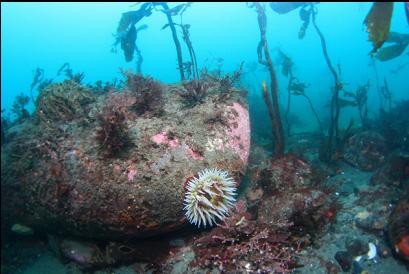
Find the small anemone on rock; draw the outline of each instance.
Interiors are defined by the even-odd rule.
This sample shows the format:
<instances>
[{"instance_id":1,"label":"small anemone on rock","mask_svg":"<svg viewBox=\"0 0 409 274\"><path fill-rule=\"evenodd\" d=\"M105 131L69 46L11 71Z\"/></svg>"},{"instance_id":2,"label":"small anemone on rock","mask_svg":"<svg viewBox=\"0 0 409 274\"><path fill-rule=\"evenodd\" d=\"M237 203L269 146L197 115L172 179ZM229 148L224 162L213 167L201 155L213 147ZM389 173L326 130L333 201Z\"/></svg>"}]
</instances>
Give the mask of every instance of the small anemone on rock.
<instances>
[{"instance_id":1,"label":"small anemone on rock","mask_svg":"<svg viewBox=\"0 0 409 274\"><path fill-rule=\"evenodd\" d=\"M186 215L190 223L197 225L199 228L203 223L203 226L216 224L216 218L223 220L228 214L228 210L232 207L235 200L234 196L236 195L237 185L235 181L229 176L227 171L216 169L206 169L198 173L199 177L194 177L187 182L184 203L184 210L186 210Z\"/></svg>"}]
</instances>

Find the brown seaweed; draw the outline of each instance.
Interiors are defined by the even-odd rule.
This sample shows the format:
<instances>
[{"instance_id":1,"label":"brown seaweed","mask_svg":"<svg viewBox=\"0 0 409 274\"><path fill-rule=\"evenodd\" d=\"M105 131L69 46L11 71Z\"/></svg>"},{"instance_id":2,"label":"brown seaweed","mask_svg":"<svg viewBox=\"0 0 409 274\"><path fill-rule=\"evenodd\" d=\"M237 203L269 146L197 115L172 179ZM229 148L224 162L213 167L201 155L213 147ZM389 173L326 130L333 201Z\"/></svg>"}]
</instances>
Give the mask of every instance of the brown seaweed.
<instances>
[{"instance_id":1,"label":"brown seaweed","mask_svg":"<svg viewBox=\"0 0 409 274\"><path fill-rule=\"evenodd\" d=\"M409 43L409 34L405 34L396 32L390 32L386 41L386 42L391 43L402 43L406 44Z\"/></svg>"},{"instance_id":2,"label":"brown seaweed","mask_svg":"<svg viewBox=\"0 0 409 274\"><path fill-rule=\"evenodd\" d=\"M125 83L127 88L131 93L135 99L135 101L132 107L136 114L140 115L144 115L149 117L161 114L163 109L162 90L160 83L154 80L150 77L144 77L139 74L135 74L130 71L122 71L122 73L125 77Z\"/></svg>"},{"instance_id":3,"label":"brown seaweed","mask_svg":"<svg viewBox=\"0 0 409 274\"><path fill-rule=\"evenodd\" d=\"M317 112L314 107L310 98L305 92L305 89L311 86L300 81L295 77L294 76L291 82L288 87L289 95L293 94L293 95L297 96L301 96L305 98L307 101L316 119L320 129L321 134L322 133L324 132L321 120L320 119Z\"/></svg>"},{"instance_id":4,"label":"brown seaweed","mask_svg":"<svg viewBox=\"0 0 409 274\"><path fill-rule=\"evenodd\" d=\"M136 33L136 29L134 25L132 25L127 33L123 39L121 39L121 49L123 50L126 62L129 62L133 60L133 56L135 49Z\"/></svg>"},{"instance_id":5,"label":"brown seaweed","mask_svg":"<svg viewBox=\"0 0 409 274\"><path fill-rule=\"evenodd\" d=\"M299 14L300 18L303 22L302 26L301 26L299 31L298 36L299 39L303 39L310 22L312 11L313 13L313 6L309 6L309 8L306 7L308 6L305 6L300 9Z\"/></svg>"},{"instance_id":6,"label":"brown seaweed","mask_svg":"<svg viewBox=\"0 0 409 274\"><path fill-rule=\"evenodd\" d=\"M326 159L332 160L332 156L339 146L339 116L340 112L339 91L343 89L343 85L340 80L340 78L333 65L332 64L328 54L326 42L325 38L323 34L318 26L316 22L316 15L318 11L313 9L312 16L312 23L320 39L323 55L329 70L333 76L334 80L334 86L331 91L332 95L330 105L330 125L328 131L328 141L325 141L325 146L328 150L326 154L327 155ZM337 71L340 71L339 66Z\"/></svg>"},{"instance_id":7,"label":"brown seaweed","mask_svg":"<svg viewBox=\"0 0 409 274\"><path fill-rule=\"evenodd\" d=\"M373 48L370 54L375 54L377 51L383 44L387 39L389 34L392 14L393 12L393 2L375 2L372 6L363 23L367 26L367 31L369 34L369 38L373 44Z\"/></svg>"},{"instance_id":8,"label":"brown seaweed","mask_svg":"<svg viewBox=\"0 0 409 274\"><path fill-rule=\"evenodd\" d=\"M403 34L395 32L390 32L388 36L388 39L384 42L387 43L394 43L393 45L389 46L379 49L375 57L379 60L383 62L383 61L387 61L395 58L401 55L409 44L409 34Z\"/></svg>"},{"instance_id":9,"label":"brown seaweed","mask_svg":"<svg viewBox=\"0 0 409 274\"><path fill-rule=\"evenodd\" d=\"M32 102L35 102L33 94L33 90L36 85L40 83L41 83L44 78L44 70L38 67L34 73L33 81L32 81L30 89L30 93Z\"/></svg>"},{"instance_id":10,"label":"brown seaweed","mask_svg":"<svg viewBox=\"0 0 409 274\"><path fill-rule=\"evenodd\" d=\"M203 102L204 99L208 93L208 88L209 88L208 84L203 81L197 80L193 80L188 82L184 82L183 85L184 89L183 90L179 90L178 93L184 100L185 105L189 107L192 107Z\"/></svg>"},{"instance_id":11,"label":"brown seaweed","mask_svg":"<svg viewBox=\"0 0 409 274\"><path fill-rule=\"evenodd\" d=\"M157 3L153 3L153 5L161 7L167 18L169 27L170 27L172 33L172 37L176 48L178 65L181 81L183 81L186 79L184 73L184 69L181 45L180 44L177 34L176 30L175 25L172 18L172 13L168 11L173 10L168 6L167 2L155 2Z\"/></svg>"},{"instance_id":12,"label":"brown seaweed","mask_svg":"<svg viewBox=\"0 0 409 274\"><path fill-rule=\"evenodd\" d=\"M117 28L117 33L120 34L125 32L129 30L130 26L134 25L138 22L144 17L147 17L151 15L152 5L150 2L147 2L142 5L139 10L135 11L131 11L123 13Z\"/></svg>"},{"instance_id":13,"label":"brown seaweed","mask_svg":"<svg viewBox=\"0 0 409 274\"><path fill-rule=\"evenodd\" d=\"M116 156L130 143L130 140L128 132L128 127L126 121L126 117L124 113L118 110L113 109L105 108L97 117L100 126L96 133L96 139L99 145L104 156L108 158Z\"/></svg>"},{"instance_id":14,"label":"brown seaweed","mask_svg":"<svg viewBox=\"0 0 409 274\"><path fill-rule=\"evenodd\" d=\"M182 31L183 37L183 39L189 51L189 53L191 61L183 62L183 68L186 72L187 74L187 78L190 78L192 74L194 78L195 79L199 79L199 72L198 72L196 56L192 43L190 39L190 34L189 30L191 25L189 24L180 24L174 23L174 25L180 27ZM169 23L167 23L160 29L163 30L167 28L167 27L171 27ZM182 11L186 10L186 8Z\"/></svg>"},{"instance_id":15,"label":"brown seaweed","mask_svg":"<svg viewBox=\"0 0 409 274\"><path fill-rule=\"evenodd\" d=\"M172 8L166 10L162 10L162 12L166 14L171 16L182 15L186 10L193 2L188 2L186 3L180 4Z\"/></svg>"},{"instance_id":16,"label":"brown seaweed","mask_svg":"<svg viewBox=\"0 0 409 274\"><path fill-rule=\"evenodd\" d=\"M270 8L275 12L280 14L284 14L292 11L300 7L307 5L310 2L271 2L270 4Z\"/></svg>"},{"instance_id":17,"label":"brown seaweed","mask_svg":"<svg viewBox=\"0 0 409 274\"><path fill-rule=\"evenodd\" d=\"M401 55L406 48L408 44L396 44L394 45L382 48L377 52L376 57L379 60L383 62L386 61L393 59Z\"/></svg>"},{"instance_id":18,"label":"brown seaweed","mask_svg":"<svg viewBox=\"0 0 409 274\"><path fill-rule=\"evenodd\" d=\"M24 119L28 118L30 115L27 109L26 110L26 105L29 103L30 99L31 98L27 96L22 93L20 95L16 96L12 106L11 112L16 116L16 120L18 123L24 121Z\"/></svg>"},{"instance_id":19,"label":"brown seaweed","mask_svg":"<svg viewBox=\"0 0 409 274\"><path fill-rule=\"evenodd\" d=\"M409 2L405 2L405 12L408 25L409 25Z\"/></svg>"},{"instance_id":20,"label":"brown seaweed","mask_svg":"<svg viewBox=\"0 0 409 274\"><path fill-rule=\"evenodd\" d=\"M281 67L281 73L286 77L291 76L292 72L292 69L294 64L290 57L285 54L281 49L278 49L278 53Z\"/></svg>"},{"instance_id":21,"label":"brown seaweed","mask_svg":"<svg viewBox=\"0 0 409 274\"><path fill-rule=\"evenodd\" d=\"M140 72L140 67L143 59L140 51L135 43L137 38L138 31L142 30L147 28L147 25L142 25L136 29L135 25L143 18L148 17L152 14L152 10L153 4L149 2L142 4L138 11L131 11L123 13L117 28L116 40L113 47L112 51L116 52L115 46L120 43L121 45L121 49L123 50L126 62L131 62L135 51L138 55L138 60L137 62L138 72Z\"/></svg>"},{"instance_id":22,"label":"brown seaweed","mask_svg":"<svg viewBox=\"0 0 409 274\"><path fill-rule=\"evenodd\" d=\"M365 127L367 122L368 109L367 106L368 93L370 86L369 80L366 84L360 85L359 85L355 91L356 92L350 92L344 91L344 96L353 99L353 101L345 100L345 106L357 106L362 125Z\"/></svg>"},{"instance_id":23,"label":"brown seaweed","mask_svg":"<svg viewBox=\"0 0 409 274\"><path fill-rule=\"evenodd\" d=\"M268 89L264 80L263 85L263 89L262 89L265 102L269 110L272 125L274 140L274 152L276 156L283 155L285 150L285 144L283 128L280 113L278 99L278 83L277 78L273 64L270 55L268 44L266 37L267 21L267 17L265 11L265 7L261 3L255 2L248 7L254 8L257 14L257 18L260 34L260 40L258 44L257 50L258 62L266 67L268 70L270 78L270 86L271 100L268 94Z\"/></svg>"}]
</instances>

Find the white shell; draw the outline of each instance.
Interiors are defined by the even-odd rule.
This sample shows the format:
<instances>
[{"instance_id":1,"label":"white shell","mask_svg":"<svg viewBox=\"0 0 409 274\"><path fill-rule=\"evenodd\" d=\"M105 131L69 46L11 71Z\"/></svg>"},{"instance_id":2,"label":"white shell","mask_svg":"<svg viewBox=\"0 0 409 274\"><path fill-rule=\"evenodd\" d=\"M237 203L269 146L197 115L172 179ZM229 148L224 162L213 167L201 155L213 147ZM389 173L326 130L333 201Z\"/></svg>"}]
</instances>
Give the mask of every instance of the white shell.
<instances>
[{"instance_id":1,"label":"white shell","mask_svg":"<svg viewBox=\"0 0 409 274\"><path fill-rule=\"evenodd\" d=\"M377 249L375 245L376 244L374 244L370 242L368 244L369 250L367 254L367 259L371 260L372 259L376 257L377 253Z\"/></svg>"},{"instance_id":2,"label":"white shell","mask_svg":"<svg viewBox=\"0 0 409 274\"><path fill-rule=\"evenodd\" d=\"M359 262L362 258L362 256L357 256L353 259L357 262Z\"/></svg>"}]
</instances>

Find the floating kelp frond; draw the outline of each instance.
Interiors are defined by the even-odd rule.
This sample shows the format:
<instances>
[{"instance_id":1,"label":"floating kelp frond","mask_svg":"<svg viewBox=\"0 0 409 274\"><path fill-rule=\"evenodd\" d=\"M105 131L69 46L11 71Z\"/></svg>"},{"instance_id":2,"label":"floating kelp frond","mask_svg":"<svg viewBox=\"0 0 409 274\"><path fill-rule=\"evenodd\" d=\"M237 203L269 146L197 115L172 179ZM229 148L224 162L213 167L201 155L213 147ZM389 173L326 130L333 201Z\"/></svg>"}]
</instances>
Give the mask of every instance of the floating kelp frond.
<instances>
[{"instance_id":1,"label":"floating kelp frond","mask_svg":"<svg viewBox=\"0 0 409 274\"><path fill-rule=\"evenodd\" d=\"M390 32L386 41L388 43L409 43L409 34L404 34L396 32Z\"/></svg>"},{"instance_id":2,"label":"floating kelp frond","mask_svg":"<svg viewBox=\"0 0 409 274\"><path fill-rule=\"evenodd\" d=\"M387 61L395 58L401 55L404 51L408 45L409 44L397 44L395 45L390 46L383 48L381 48L376 55L376 58L381 61Z\"/></svg>"},{"instance_id":3,"label":"floating kelp frond","mask_svg":"<svg viewBox=\"0 0 409 274\"><path fill-rule=\"evenodd\" d=\"M129 62L133 60L133 56L136 49L137 49L136 45L137 33L141 30L143 30L147 28L146 24L137 27L136 29L135 25L132 25L127 32L123 37L118 37L121 43L121 49L123 50L126 62Z\"/></svg>"},{"instance_id":4,"label":"floating kelp frond","mask_svg":"<svg viewBox=\"0 0 409 274\"><path fill-rule=\"evenodd\" d=\"M390 32L388 36L388 39L384 42L387 43L394 43L396 44L390 46L379 49L378 53L376 54L376 58L380 60L381 61L387 61L395 58L401 55L409 44L409 34L403 34L395 32Z\"/></svg>"},{"instance_id":5,"label":"floating kelp frond","mask_svg":"<svg viewBox=\"0 0 409 274\"><path fill-rule=\"evenodd\" d=\"M278 58L282 68L281 71L282 74L286 77L287 77L291 74L292 68L294 64L291 58L287 55L280 49L278 49Z\"/></svg>"},{"instance_id":6,"label":"floating kelp frond","mask_svg":"<svg viewBox=\"0 0 409 274\"><path fill-rule=\"evenodd\" d=\"M375 2L372 6L370 11L366 17L364 23L367 27L367 31L369 34L369 38L373 44L373 48L370 54L374 54L381 47L388 37L393 9L393 2Z\"/></svg>"},{"instance_id":7,"label":"floating kelp frond","mask_svg":"<svg viewBox=\"0 0 409 274\"><path fill-rule=\"evenodd\" d=\"M314 6L310 6L308 9L307 6L305 6L301 8L299 12L299 16L303 23L300 28L298 35L298 36L299 39L303 39L310 22L312 12L314 12L313 7Z\"/></svg>"},{"instance_id":8,"label":"floating kelp frond","mask_svg":"<svg viewBox=\"0 0 409 274\"><path fill-rule=\"evenodd\" d=\"M409 24L409 2L405 2L405 10L408 26Z\"/></svg>"},{"instance_id":9,"label":"floating kelp frond","mask_svg":"<svg viewBox=\"0 0 409 274\"><path fill-rule=\"evenodd\" d=\"M367 121L368 109L367 107L368 93L370 87L370 83L368 79L368 82L364 84L360 85L356 88L355 92L349 92L344 90L344 96L353 99L353 101L357 107L358 109L362 125L365 126ZM348 105L350 101L348 101Z\"/></svg>"},{"instance_id":10,"label":"floating kelp frond","mask_svg":"<svg viewBox=\"0 0 409 274\"><path fill-rule=\"evenodd\" d=\"M149 1L148 3L144 3L139 10L135 11L131 11L123 13L117 28L117 32L118 34L126 32L130 27L131 25L135 25L138 22L144 17L146 16L147 17L151 15L152 13L152 5Z\"/></svg>"},{"instance_id":11,"label":"floating kelp frond","mask_svg":"<svg viewBox=\"0 0 409 274\"><path fill-rule=\"evenodd\" d=\"M310 85L311 84L306 84L300 81L296 78L294 77L293 81L292 81L290 86L288 87L291 92L295 95L305 95L305 89L309 87Z\"/></svg>"},{"instance_id":12,"label":"floating kelp frond","mask_svg":"<svg viewBox=\"0 0 409 274\"><path fill-rule=\"evenodd\" d=\"M127 33L123 39L121 39L121 49L123 50L126 62L128 62L132 61L134 52L135 52L136 31L136 29L134 25L132 25Z\"/></svg>"},{"instance_id":13,"label":"floating kelp frond","mask_svg":"<svg viewBox=\"0 0 409 274\"><path fill-rule=\"evenodd\" d=\"M120 21L117 28L117 33L121 33L125 32L134 20L133 19L138 13L138 11L130 11L122 14Z\"/></svg>"},{"instance_id":14,"label":"floating kelp frond","mask_svg":"<svg viewBox=\"0 0 409 274\"><path fill-rule=\"evenodd\" d=\"M148 25L144 24L136 28L136 32L138 33L139 31L144 30L148 28Z\"/></svg>"},{"instance_id":15,"label":"floating kelp frond","mask_svg":"<svg viewBox=\"0 0 409 274\"><path fill-rule=\"evenodd\" d=\"M347 107L356 107L357 105L355 101L345 100L347 99L338 98L338 104L340 108ZM326 104L325 103L324 107L331 107L331 102L330 102Z\"/></svg>"},{"instance_id":16,"label":"floating kelp frond","mask_svg":"<svg viewBox=\"0 0 409 274\"><path fill-rule=\"evenodd\" d=\"M347 106L355 107L357 106L356 102L340 98L338 98L338 101L339 107L349 107Z\"/></svg>"},{"instance_id":17,"label":"floating kelp frond","mask_svg":"<svg viewBox=\"0 0 409 274\"><path fill-rule=\"evenodd\" d=\"M270 8L275 12L280 14L284 14L303 6L307 5L308 4L312 2L271 2L270 4Z\"/></svg>"},{"instance_id":18,"label":"floating kelp frond","mask_svg":"<svg viewBox=\"0 0 409 274\"><path fill-rule=\"evenodd\" d=\"M166 10L161 10L163 13L168 14L171 16L182 15L187 8L193 3L191 2L187 2L189 3L180 4L170 9Z\"/></svg>"}]
</instances>

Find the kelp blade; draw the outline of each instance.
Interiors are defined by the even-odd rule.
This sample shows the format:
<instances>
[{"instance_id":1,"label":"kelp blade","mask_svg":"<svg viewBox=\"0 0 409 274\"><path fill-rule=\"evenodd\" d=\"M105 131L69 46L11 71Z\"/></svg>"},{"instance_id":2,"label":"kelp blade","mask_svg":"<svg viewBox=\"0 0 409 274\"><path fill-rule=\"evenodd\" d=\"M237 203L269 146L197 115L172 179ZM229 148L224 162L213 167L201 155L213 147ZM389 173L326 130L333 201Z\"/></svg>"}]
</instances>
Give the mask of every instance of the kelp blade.
<instances>
[{"instance_id":1,"label":"kelp blade","mask_svg":"<svg viewBox=\"0 0 409 274\"><path fill-rule=\"evenodd\" d=\"M381 61L387 61L395 58L401 55L405 49L408 45L407 43L405 44L401 43L399 44L398 44L386 47L379 49L379 50L376 55L376 58Z\"/></svg>"},{"instance_id":2,"label":"kelp blade","mask_svg":"<svg viewBox=\"0 0 409 274\"><path fill-rule=\"evenodd\" d=\"M369 34L369 38L373 44L373 48L370 54L374 54L381 47L388 37L393 9L393 2L375 2L372 6L370 11L366 17L364 23L367 27L367 31Z\"/></svg>"},{"instance_id":3,"label":"kelp blade","mask_svg":"<svg viewBox=\"0 0 409 274\"><path fill-rule=\"evenodd\" d=\"M391 43L404 43L408 44L409 42L409 34L405 34L394 32L390 32L386 41L384 42Z\"/></svg>"},{"instance_id":4,"label":"kelp blade","mask_svg":"<svg viewBox=\"0 0 409 274\"><path fill-rule=\"evenodd\" d=\"M288 13L289 12L300 7L305 5L309 3L310 2L271 2L270 5L271 9L277 13L282 14Z\"/></svg>"}]
</instances>

